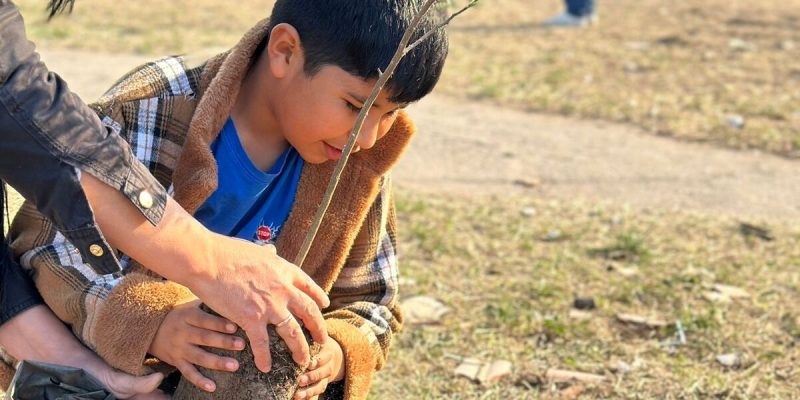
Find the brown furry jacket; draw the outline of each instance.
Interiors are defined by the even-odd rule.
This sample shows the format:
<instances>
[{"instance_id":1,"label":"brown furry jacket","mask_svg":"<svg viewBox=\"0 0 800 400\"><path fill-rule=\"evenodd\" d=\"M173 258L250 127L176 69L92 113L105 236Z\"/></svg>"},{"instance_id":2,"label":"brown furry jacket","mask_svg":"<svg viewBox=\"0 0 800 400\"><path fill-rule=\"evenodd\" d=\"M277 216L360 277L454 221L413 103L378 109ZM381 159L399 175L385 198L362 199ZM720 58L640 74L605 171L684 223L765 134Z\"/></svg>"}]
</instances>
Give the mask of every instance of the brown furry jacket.
<instances>
[{"instance_id":1,"label":"brown furry jacket","mask_svg":"<svg viewBox=\"0 0 800 400\"><path fill-rule=\"evenodd\" d=\"M353 155L303 269L330 295L331 307L323 311L329 333L344 349L346 373L345 384L346 399L366 398L374 372L384 366L393 333L401 327L402 319L397 302L398 271L395 250L395 216L388 173L410 141L415 129L406 116L401 113L388 134L372 148ZM183 58L171 57L141 66L122 78L94 106L105 125L128 140L135 154L164 186L172 188L175 200L192 214L217 189L217 165L209 147L225 123L258 45L266 36L266 21L260 22L233 49L204 62L200 67L188 68ZM29 204L20 211L12 227L13 247L23 266L29 269L46 302L61 319L71 325L75 334L115 368L141 375L146 352L162 321L173 305L193 295L186 288L152 275L130 260L123 274L97 275L64 236ZM304 164L292 211L276 244L279 255L291 261L296 255L322 197L334 165L330 162L319 165Z\"/></svg>"}]
</instances>

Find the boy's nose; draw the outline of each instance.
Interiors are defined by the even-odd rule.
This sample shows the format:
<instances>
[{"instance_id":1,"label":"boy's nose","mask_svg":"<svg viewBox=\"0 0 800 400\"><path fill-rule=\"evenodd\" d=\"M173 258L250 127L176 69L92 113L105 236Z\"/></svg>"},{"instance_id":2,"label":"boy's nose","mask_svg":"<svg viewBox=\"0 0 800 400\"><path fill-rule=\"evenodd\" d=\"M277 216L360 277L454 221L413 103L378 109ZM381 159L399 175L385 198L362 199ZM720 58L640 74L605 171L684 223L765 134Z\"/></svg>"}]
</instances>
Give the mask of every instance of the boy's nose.
<instances>
[{"instance_id":1,"label":"boy's nose","mask_svg":"<svg viewBox=\"0 0 800 400\"><path fill-rule=\"evenodd\" d=\"M379 135L379 130L381 125L380 118L368 117L364 122L364 123L357 139L357 144L359 148L364 149L369 149L374 146L376 142Z\"/></svg>"}]
</instances>

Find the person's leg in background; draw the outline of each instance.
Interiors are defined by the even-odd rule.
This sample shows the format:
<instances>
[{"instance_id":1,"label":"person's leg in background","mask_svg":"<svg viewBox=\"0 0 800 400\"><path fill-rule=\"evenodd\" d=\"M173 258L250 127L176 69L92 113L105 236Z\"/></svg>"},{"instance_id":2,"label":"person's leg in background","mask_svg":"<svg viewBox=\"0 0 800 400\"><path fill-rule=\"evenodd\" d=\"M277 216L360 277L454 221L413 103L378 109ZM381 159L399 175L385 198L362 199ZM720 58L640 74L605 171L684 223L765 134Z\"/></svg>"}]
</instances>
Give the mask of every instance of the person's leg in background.
<instances>
[{"instance_id":1,"label":"person's leg in background","mask_svg":"<svg viewBox=\"0 0 800 400\"><path fill-rule=\"evenodd\" d=\"M597 18L595 10L595 0L565 0L566 11L548 20L544 24L545 26L562 27L579 27L588 25L596 22Z\"/></svg>"}]
</instances>

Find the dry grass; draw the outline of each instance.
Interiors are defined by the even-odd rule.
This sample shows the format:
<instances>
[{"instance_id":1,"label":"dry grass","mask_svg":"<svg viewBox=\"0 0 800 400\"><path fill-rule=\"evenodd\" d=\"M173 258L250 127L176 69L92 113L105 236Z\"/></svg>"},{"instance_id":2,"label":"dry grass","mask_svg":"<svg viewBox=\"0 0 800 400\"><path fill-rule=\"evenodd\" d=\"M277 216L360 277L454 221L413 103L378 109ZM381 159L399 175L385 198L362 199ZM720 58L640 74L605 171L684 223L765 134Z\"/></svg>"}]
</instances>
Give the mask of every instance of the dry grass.
<instances>
[{"instance_id":1,"label":"dry grass","mask_svg":"<svg viewBox=\"0 0 800 400\"><path fill-rule=\"evenodd\" d=\"M447 398L458 399L507 399L547 397L556 389L537 380L548 367L563 368L609 375L611 385L591 388L585 398L793 398L800 372L797 366L800 314L799 229L772 224L773 242L741 235L738 220L673 212L634 212L618 207L577 202L557 203L515 198L469 200L405 195L399 198L403 275L416 283L402 287L402 298L423 294L441 299L454 310L437 326L409 327L399 336L386 369L380 375L372 394L375 399ZM452 375L457 363L451 355L513 361L515 376L494 386L482 387ZM671 349L663 343L673 337L674 327L661 330L635 330L614 321L620 311L681 321L686 330L687 344ZM711 303L702 296L714 282L737 286L747 290L753 298L726 304ZM599 307L586 320L569 317L575 295L594 297ZM717 354L743 352L746 361L741 368L727 369L714 361ZM609 367L620 360L635 367L629 374L613 374ZM521 209L534 207L536 216L523 216ZM614 248L613 259L605 257Z\"/></svg>"},{"instance_id":2,"label":"dry grass","mask_svg":"<svg viewBox=\"0 0 800 400\"><path fill-rule=\"evenodd\" d=\"M800 156L800 0L768 0L756 2L716 0L682 0L666 3L656 0L620 0L600 3L601 24L584 30L542 30L537 24L560 9L560 1L534 2L527 0L484 0L478 7L456 20L451 29L451 54L439 91L453 95L484 99L528 109L633 123L659 134L694 140L710 141L734 147L754 147L789 156ZM34 40L44 45L112 52L137 52L158 55L181 53L232 46L244 31L267 14L272 2L243 1L232 3L215 1L125 2L106 0L78 0L75 14L45 24L40 0L19 0ZM726 121L734 114L745 118L743 128L731 127Z\"/></svg>"},{"instance_id":3,"label":"dry grass","mask_svg":"<svg viewBox=\"0 0 800 400\"><path fill-rule=\"evenodd\" d=\"M800 338L800 229L775 223L766 226L775 238L772 242L741 234L739 220L669 211L633 211L623 207L579 202L546 202L524 198L483 198L470 200L401 193L397 202L401 228L402 299L421 294L439 298L453 310L437 326L409 326L397 337L387 367L377 375L371 399L499 399L550 398L564 388L540 381L547 368L564 368L607 375L612 383L588 388L583 398L682 399L700 398L763 399L786 399L795 397L800 370L797 366ZM485 388L453 375L456 356L511 360L515 374L497 384ZM657 317L670 321L680 320L686 329L687 345L671 348L665 344L675 335L672 327L660 330L634 329L614 320L619 311ZM728 304L710 302L702 296L714 282L743 288L753 297ZM574 296L592 296L599 307L583 320L569 316ZM726 368L714 361L717 354L744 353L744 364L738 368ZM613 373L610 367L622 360L634 368L627 374ZM535 216L524 216L523 209L535 210ZM12 193L12 206L20 200Z\"/></svg>"}]
</instances>

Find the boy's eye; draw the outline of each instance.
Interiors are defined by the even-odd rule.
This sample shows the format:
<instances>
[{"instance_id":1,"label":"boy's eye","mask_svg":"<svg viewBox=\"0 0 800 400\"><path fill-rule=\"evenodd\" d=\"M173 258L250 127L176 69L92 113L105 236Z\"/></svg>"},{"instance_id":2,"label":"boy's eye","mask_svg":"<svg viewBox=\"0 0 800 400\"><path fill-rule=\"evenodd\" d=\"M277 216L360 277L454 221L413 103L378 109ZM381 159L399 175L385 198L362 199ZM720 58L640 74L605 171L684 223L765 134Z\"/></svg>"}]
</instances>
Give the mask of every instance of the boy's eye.
<instances>
[{"instance_id":1,"label":"boy's eye","mask_svg":"<svg viewBox=\"0 0 800 400\"><path fill-rule=\"evenodd\" d=\"M356 113L360 112L362 109L362 108L355 105L348 101L345 101L347 107L352 111Z\"/></svg>"}]
</instances>

